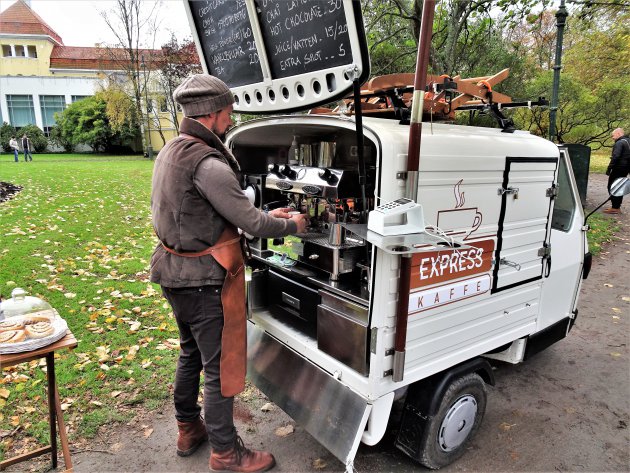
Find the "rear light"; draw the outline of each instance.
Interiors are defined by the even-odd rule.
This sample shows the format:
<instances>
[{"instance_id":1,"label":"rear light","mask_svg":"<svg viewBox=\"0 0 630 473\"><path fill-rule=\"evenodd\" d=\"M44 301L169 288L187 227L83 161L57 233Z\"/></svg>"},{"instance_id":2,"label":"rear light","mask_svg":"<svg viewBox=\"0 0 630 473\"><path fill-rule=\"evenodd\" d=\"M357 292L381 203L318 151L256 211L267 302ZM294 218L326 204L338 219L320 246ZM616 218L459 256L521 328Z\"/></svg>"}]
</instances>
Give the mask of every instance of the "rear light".
<instances>
[{"instance_id":1,"label":"rear light","mask_svg":"<svg viewBox=\"0 0 630 473\"><path fill-rule=\"evenodd\" d=\"M592 265L592 260L593 258L591 253L587 252L584 257L584 261L582 278L586 280L590 272Z\"/></svg>"}]
</instances>

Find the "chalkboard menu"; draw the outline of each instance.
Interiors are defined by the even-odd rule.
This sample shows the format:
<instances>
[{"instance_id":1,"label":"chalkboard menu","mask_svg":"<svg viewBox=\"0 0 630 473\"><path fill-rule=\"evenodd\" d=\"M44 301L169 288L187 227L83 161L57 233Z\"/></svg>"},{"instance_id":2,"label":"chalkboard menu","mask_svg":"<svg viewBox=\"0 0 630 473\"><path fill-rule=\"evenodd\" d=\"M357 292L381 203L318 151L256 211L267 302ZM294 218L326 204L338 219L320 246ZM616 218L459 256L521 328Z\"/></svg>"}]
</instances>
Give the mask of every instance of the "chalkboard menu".
<instances>
[{"instance_id":1,"label":"chalkboard menu","mask_svg":"<svg viewBox=\"0 0 630 473\"><path fill-rule=\"evenodd\" d=\"M194 0L189 2L199 41L208 68L208 72L224 81L230 88L262 81L263 76L245 0L210 0L200 1Z\"/></svg>"},{"instance_id":2,"label":"chalkboard menu","mask_svg":"<svg viewBox=\"0 0 630 473\"><path fill-rule=\"evenodd\" d=\"M341 98L352 90L353 80L364 81L369 77L369 58L359 0L184 0L196 45L205 71L221 79L231 88L235 98L234 110L250 113L282 112L309 108Z\"/></svg>"},{"instance_id":3,"label":"chalkboard menu","mask_svg":"<svg viewBox=\"0 0 630 473\"><path fill-rule=\"evenodd\" d=\"M343 2L342 0L255 0L261 28L271 71L272 78L281 78L352 63L348 30Z\"/></svg>"}]
</instances>

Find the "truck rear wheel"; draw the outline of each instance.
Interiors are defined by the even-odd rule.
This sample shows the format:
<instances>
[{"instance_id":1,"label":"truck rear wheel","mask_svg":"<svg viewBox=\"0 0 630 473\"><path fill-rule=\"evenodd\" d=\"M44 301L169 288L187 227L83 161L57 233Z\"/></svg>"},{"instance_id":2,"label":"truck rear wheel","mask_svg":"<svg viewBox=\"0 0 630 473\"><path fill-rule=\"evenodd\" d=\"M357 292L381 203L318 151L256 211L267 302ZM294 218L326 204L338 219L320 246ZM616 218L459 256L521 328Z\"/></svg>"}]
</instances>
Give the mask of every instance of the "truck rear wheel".
<instances>
[{"instance_id":1,"label":"truck rear wheel","mask_svg":"<svg viewBox=\"0 0 630 473\"><path fill-rule=\"evenodd\" d=\"M469 442L480 426L486 407L487 395L485 383L477 373L470 373L452 381L442 398L437 414L428 421L425 427L424 434L420 440L420 463L428 468L437 469L448 465L463 455Z\"/></svg>"}]
</instances>

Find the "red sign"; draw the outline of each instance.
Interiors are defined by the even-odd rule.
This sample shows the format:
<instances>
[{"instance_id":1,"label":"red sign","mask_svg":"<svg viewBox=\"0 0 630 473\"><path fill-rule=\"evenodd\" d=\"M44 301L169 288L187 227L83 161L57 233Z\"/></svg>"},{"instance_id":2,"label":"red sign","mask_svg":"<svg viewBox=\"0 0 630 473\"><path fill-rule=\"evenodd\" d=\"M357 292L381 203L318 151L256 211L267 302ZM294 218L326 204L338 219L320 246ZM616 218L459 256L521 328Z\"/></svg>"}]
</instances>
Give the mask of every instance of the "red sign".
<instances>
[{"instance_id":1,"label":"red sign","mask_svg":"<svg viewBox=\"0 0 630 473\"><path fill-rule=\"evenodd\" d=\"M486 272L491 269L494 250L494 240L485 240L465 243L471 248L459 249L447 249L421 253L415 253L412 258L412 264L410 288L414 289L446 281L453 280Z\"/></svg>"}]
</instances>

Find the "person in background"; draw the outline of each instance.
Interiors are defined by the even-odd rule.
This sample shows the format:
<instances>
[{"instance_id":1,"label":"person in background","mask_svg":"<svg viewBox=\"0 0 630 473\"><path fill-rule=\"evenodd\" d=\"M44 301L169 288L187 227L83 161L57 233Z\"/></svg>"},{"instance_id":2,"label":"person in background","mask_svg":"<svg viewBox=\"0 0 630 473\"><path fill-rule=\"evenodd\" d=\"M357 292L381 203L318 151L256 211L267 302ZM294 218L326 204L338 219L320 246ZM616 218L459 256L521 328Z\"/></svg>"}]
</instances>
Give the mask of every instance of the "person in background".
<instances>
[{"instance_id":1,"label":"person in background","mask_svg":"<svg viewBox=\"0 0 630 473\"><path fill-rule=\"evenodd\" d=\"M23 149L25 162L32 161L31 146L31 142L27 135L25 134L24 134L21 140L22 146Z\"/></svg>"},{"instance_id":2,"label":"person in background","mask_svg":"<svg viewBox=\"0 0 630 473\"><path fill-rule=\"evenodd\" d=\"M610 191L611 186L614 181L619 178L626 177L630 172L630 137L625 134L623 128L618 128L612 131L611 136L614 142L611 159L608 167L606 173L609 177L608 182L608 190ZM607 214L620 214L623 197L611 197L611 207L602 211Z\"/></svg>"},{"instance_id":3,"label":"person in background","mask_svg":"<svg viewBox=\"0 0 630 473\"><path fill-rule=\"evenodd\" d=\"M175 414L178 426L177 455L190 456L207 438L212 446L209 464L212 471L256 472L268 470L276 464L272 453L246 449L235 428L233 417L234 396L244 389L247 358L244 265L239 228L250 235L269 238L304 232L306 227L305 215L288 215L288 207L265 214L254 207L242 191L237 178L239 163L223 143L223 137L231 125L234 96L225 83L212 75L198 74L188 78L174 91L173 98L182 108L184 116L180 128L180 135L167 143L156 158L152 184L151 206L154 229L159 240L151 259L151 281L161 285L163 293L171 306L179 329L180 352L175 375L174 392ZM201 370L204 374L203 404L204 418L200 417L201 409L197 402Z\"/></svg>"},{"instance_id":4,"label":"person in background","mask_svg":"<svg viewBox=\"0 0 630 473\"><path fill-rule=\"evenodd\" d=\"M13 150L14 156L14 161L17 162L19 161L18 156L19 158L19 150L18 143L15 137L13 135L9 141L9 147Z\"/></svg>"}]
</instances>

